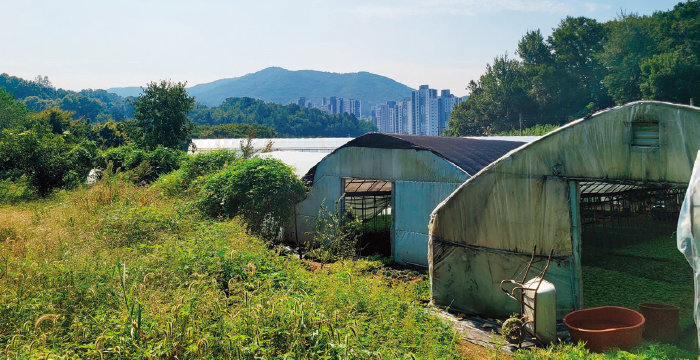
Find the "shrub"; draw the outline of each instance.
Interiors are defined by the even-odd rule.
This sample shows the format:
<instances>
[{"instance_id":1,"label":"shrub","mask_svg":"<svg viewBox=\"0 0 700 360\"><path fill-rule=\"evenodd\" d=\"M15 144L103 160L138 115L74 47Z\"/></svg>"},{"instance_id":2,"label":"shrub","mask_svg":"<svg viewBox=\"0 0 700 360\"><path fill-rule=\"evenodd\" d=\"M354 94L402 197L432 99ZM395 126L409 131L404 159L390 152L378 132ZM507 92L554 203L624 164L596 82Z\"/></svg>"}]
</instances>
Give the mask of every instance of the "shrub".
<instances>
[{"instance_id":1,"label":"shrub","mask_svg":"<svg viewBox=\"0 0 700 360\"><path fill-rule=\"evenodd\" d=\"M189 156L184 160L180 169L160 178L158 185L167 196L181 195L190 188L193 182L202 177L214 174L235 161L238 157L234 151L224 150L219 150L211 152L203 153Z\"/></svg>"},{"instance_id":2,"label":"shrub","mask_svg":"<svg viewBox=\"0 0 700 360\"><path fill-rule=\"evenodd\" d=\"M4 131L0 137L0 173L15 177L24 175L32 187L42 196L48 195L54 188L70 188L82 182L86 177L94 162L96 155L96 147L92 141L84 141L78 144L67 142L63 136L36 129L20 132Z\"/></svg>"},{"instance_id":3,"label":"shrub","mask_svg":"<svg viewBox=\"0 0 700 360\"><path fill-rule=\"evenodd\" d=\"M357 253L357 245L362 232L362 222L347 215L339 216L339 205L336 203L335 211L329 211L324 204L321 205L314 229L313 239L312 243L306 244L308 254L323 263L352 258L356 257Z\"/></svg>"},{"instance_id":4,"label":"shrub","mask_svg":"<svg viewBox=\"0 0 700 360\"><path fill-rule=\"evenodd\" d=\"M130 145L127 145L116 148L109 149L104 152L99 166L107 168L107 164L111 163L114 170L121 169L128 172L128 176L131 181L137 184L143 184L150 183L156 180L160 175L169 173L179 168L186 156L186 153L180 150L172 149L159 146L152 151L137 149Z\"/></svg>"},{"instance_id":5,"label":"shrub","mask_svg":"<svg viewBox=\"0 0 700 360\"><path fill-rule=\"evenodd\" d=\"M233 217L239 215L244 219L250 232L257 235L263 235L265 228L264 224L270 224L271 219L279 225L285 225L292 215L294 205L304 192L303 183L297 178L292 169L277 159L269 159L253 158L239 160L219 173L207 179L202 189L198 203L199 210L212 217ZM272 240L268 235L267 240Z\"/></svg>"},{"instance_id":6,"label":"shrub","mask_svg":"<svg viewBox=\"0 0 700 360\"><path fill-rule=\"evenodd\" d=\"M124 165L126 160L135 149L130 145L125 145L120 147L112 148L107 149L102 155L100 167L106 168L108 163L112 163L112 168L116 171L119 169L125 170Z\"/></svg>"},{"instance_id":7,"label":"shrub","mask_svg":"<svg viewBox=\"0 0 700 360\"><path fill-rule=\"evenodd\" d=\"M227 165L232 163L238 159L235 151L227 150L218 150L212 152L202 153L191 156L183 165L183 169L185 170L185 176L189 179L193 179L197 177L216 172L222 169Z\"/></svg>"}]
</instances>

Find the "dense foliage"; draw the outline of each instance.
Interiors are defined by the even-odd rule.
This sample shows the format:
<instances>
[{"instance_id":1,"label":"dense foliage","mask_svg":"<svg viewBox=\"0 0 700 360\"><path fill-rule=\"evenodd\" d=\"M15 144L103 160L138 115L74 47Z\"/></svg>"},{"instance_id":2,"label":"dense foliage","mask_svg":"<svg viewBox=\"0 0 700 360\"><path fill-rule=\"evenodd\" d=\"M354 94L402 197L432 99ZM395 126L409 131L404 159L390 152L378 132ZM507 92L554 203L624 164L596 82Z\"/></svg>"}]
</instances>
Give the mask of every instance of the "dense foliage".
<instances>
[{"instance_id":1,"label":"dense foliage","mask_svg":"<svg viewBox=\"0 0 700 360\"><path fill-rule=\"evenodd\" d=\"M574 119L589 115L598 110L632 101L646 99L686 103L692 99L700 100L700 46L697 40L700 36L700 1L692 0L675 6L671 11L657 12L650 16L624 14L615 20L603 23L584 17L566 17L546 40L539 30L527 32L518 43L516 59L507 55L496 57L478 81L471 81L468 86L470 98L456 106L451 115L450 127L445 134L454 136L492 134L519 128L521 119L525 128L540 124L563 124Z\"/></svg>"},{"instance_id":2,"label":"dense foliage","mask_svg":"<svg viewBox=\"0 0 700 360\"><path fill-rule=\"evenodd\" d=\"M254 234L263 236L270 240L275 240L279 231L280 226L287 225L292 216L294 206L304 193L304 186L291 169L279 160L270 158L251 158L234 162L219 173L208 179L203 185L201 199L198 204L199 208L205 213L213 217L232 217L240 215L246 222L248 230Z\"/></svg>"},{"instance_id":3,"label":"dense foliage","mask_svg":"<svg viewBox=\"0 0 700 360\"><path fill-rule=\"evenodd\" d=\"M135 112L134 119L135 131L132 137L142 148L153 149L159 146L187 149L191 141L191 134L193 126L187 115L194 105L194 99L188 95L185 89L185 83L173 83L169 81L150 82L140 96L134 102Z\"/></svg>"},{"instance_id":4,"label":"dense foliage","mask_svg":"<svg viewBox=\"0 0 700 360\"><path fill-rule=\"evenodd\" d=\"M132 145L126 145L124 146L107 149L98 160L99 167L103 169L109 168L113 171L125 171L130 180L137 184L144 184L153 182L160 176L171 172L178 169L185 160L186 156L184 152L179 150L159 146L152 150L145 150L133 147Z\"/></svg>"},{"instance_id":5,"label":"dense foliage","mask_svg":"<svg viewBox=\"0 0 700 360\"><path fill-rule=\"evenodd\" d=\"M282 105L249 98L229 98L221 104L211 108L198 103L187 114L188 120L198 125L189 133L195 138L221 138L230 137L243 138L254 132L254 137L286 137L305 136L309 137L358 136L370 131L375 131L376 127L369 121L359 120L350 114L330 115L315 109L302 108L296 105ZM74 117L92 123L120 122L139 116L152 119L152 115L145 115L143 106L138 116L134 104L143 104L156 92L152 85L163 86L153 82L141 90L140 103L135 97L124 98L104 90L84 90L77 92L54 88L46 78L38 77L33 82L5 74L0 74L0 90L4 90L31 111L40 111L52 108L57 108L72 112ZM136 141L140 139L147 142L143 133L138 133L139 127L120 125L120 129L112 125L105 131L118 131L125 136L130 136ZM115 146L121 145L125 141L119 141ZM0 116L0 128L4 120Z\"/></svg>"},{"instance_id":6,"label":"dense foliage","mask_svg":"<svg viewBox=\"0 0 700 360\"><path fill-rule=\"evenodd\" d=\"M354 115L346 114L329 115L319 110L301 107L295 104L285 105L270 103L250 98L228 98L220 106L209 108L200 106L194 109L189 115L196 124L208 124L212 125L234 123L258 124L273 129L282 137L312 137L316 136L337 137L354 137L377 129L371 122L357 119Z\"/></svg>"},{"instance_id":7,"label":"dense foliage","mask_svg":"<svg viewBox=\"0 0 700 360\"><path fill-rule=\"evenodd\" d=\"M20 112L10 116L9 126L0 132L0 180L18 181L24 179L41 195L47 195L54 188L66 188L74 186L84 180L93 165L97 155L97 148L94 142L87 139L86 135L89 128L83 122L72 120L71 114L57 109L50 109L37 114L29 115ZM4 108L17 109L13 105Z\"/></svg>"},{"instance_id":8,"label":"dense foliage","mask_svg":"<svg viewBox=\"0 0 700 360\"><path fill-rule=\"evenodd\" d=\"M169 174L159 179L158 185L166 195L173 196L182 196L188 193L196 193L200 184L207 180L209 176L218 172L227 166L235 162L239 157L235 151L229 150L219 150L215 151L195 154L187 157L182 163L180 169Z\"/></svg>"},{"instance_id":9,"label":"dense foliage","mask_svg":"<svg viewBox=\"0 0 700 360\"><path fill-rule=\"evenodd\" d=\"M26 80L3 73L0 77L0 87L9 93L17 100L23 102L31 111L40 111L56 107L66 111L74 112L75 118L83 118L91 122L105 122L110 120L119 121L133 117L133 107L129 100L103 90L96 90L88 89L77 92L55 88L46 77L39 76L33 81Z\"/></svg>"}]
</instances>

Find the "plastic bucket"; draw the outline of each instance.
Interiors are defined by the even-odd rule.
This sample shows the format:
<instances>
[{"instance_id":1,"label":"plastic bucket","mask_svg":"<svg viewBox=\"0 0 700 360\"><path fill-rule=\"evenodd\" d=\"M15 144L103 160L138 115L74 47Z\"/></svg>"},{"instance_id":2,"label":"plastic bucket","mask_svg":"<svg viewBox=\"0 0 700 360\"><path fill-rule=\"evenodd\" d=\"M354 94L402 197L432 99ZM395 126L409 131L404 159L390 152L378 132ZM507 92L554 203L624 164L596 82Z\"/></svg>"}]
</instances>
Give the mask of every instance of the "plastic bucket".
<instances>
[{"instance_id":1,"label":"plastic bucket","mask_svg":"<svg viewBox=\"0 0 700 360\"><path fill-rule=\"evenodd\" d=\"M614 348L625 350L641 344L645 319L643 315L636 311L622 307L612 306L600 307L580 310L572 312L566 315L563 320L568 328L573 342L585 342L585 347L594 352L602 352Z\"/></svg>"},{"instance_id":2,"label":"plastic bucket","mask_svg":"<svg viewBox=\"0 0 700 360\"><path fill-rule=\"evenodd\" d=\"M679 309L671 305L655 303L641 303L639 306L640 311L646 319L645 329L643 335L644 339L666 343L671 343L677 340L679 332Z\"/></svg>"}]
</instances>

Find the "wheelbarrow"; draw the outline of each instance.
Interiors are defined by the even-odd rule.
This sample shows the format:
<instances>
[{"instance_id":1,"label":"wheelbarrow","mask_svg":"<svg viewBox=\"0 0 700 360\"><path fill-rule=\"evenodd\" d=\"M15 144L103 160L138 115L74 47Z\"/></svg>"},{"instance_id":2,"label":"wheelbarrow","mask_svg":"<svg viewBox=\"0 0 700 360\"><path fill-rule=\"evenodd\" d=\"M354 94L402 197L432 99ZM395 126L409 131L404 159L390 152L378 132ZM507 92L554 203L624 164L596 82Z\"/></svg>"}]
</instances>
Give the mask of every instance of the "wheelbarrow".
<instances>
[{"instance_id":1,"label":"wheelbarrow","mask_svg":"<svg viewBox=\"0 0 700 360\"><path fill-rule=\"evenodd\" d=\"M536 257L536 248L535 248L525 270L524 274L520 280L508 279L501 281L500 288L506 295L520 303L520 316L511 317L502 324L501 332L509 343L521 346L527 334L541 344L556 342L556 294L554 285L544 279L552 261L553 249L549 254L545 267L538 275L528 280L529 275Z\"/></svg>"}]
</instances>

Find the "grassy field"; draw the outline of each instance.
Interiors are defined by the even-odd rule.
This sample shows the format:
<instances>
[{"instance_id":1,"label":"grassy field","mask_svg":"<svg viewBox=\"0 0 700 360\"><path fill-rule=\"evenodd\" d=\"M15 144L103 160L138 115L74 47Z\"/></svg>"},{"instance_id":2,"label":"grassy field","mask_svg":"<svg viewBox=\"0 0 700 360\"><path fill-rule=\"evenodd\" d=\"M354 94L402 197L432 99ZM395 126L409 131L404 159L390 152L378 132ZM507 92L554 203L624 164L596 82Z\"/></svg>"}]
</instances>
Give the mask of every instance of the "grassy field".
<instances>
[{"instance_id":1,"label":"grassy field","mask_svg":"<svg viewBox=\"0 0 700 360\"><path fill-rule=\"evenodd\" d=\"M319 267L283 254L247 234L239 220L211 220L200 215L189 195L179 198L164 196L160 182L148 187L137 187L112 176L89 188L57 193L48 199L0 206L0 358L15 359L205 358L376 359L441 359L503 357L492 351L475 351L428 312L429 286L426 274L391 269L378 260L369 259L340 262ZM580 348L562 344L556 348L519 352L515 357L525 359L590 358L596 357ZM634 351L609 353L607 358L671 358L685 355L675 347L647 346Z\"/></svg>"},{"instance_id":2,"label":"grassy field","mask_svg":"<svg viewBox=\"0 0 700 360\"><path fill-rule=\"evenodd\" d=\"M189 201L164 197L156 186L138 188L115 179L107 179L88 189L57 193L50 199L0 207L0 358L319 358L459 358L457 338L449 328L428 314L425 304L428 294L427 278L408 283L397 278L378 261L359 260L332 264L314 273L299 259L283 256L245 233L238 220L218 221L201 217Z\"/></svg>"}]
</instances>

